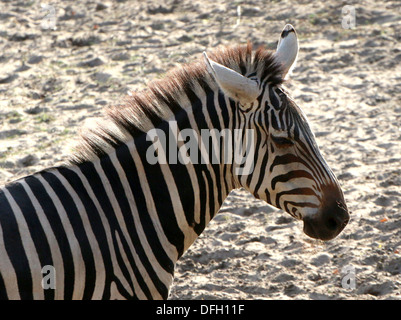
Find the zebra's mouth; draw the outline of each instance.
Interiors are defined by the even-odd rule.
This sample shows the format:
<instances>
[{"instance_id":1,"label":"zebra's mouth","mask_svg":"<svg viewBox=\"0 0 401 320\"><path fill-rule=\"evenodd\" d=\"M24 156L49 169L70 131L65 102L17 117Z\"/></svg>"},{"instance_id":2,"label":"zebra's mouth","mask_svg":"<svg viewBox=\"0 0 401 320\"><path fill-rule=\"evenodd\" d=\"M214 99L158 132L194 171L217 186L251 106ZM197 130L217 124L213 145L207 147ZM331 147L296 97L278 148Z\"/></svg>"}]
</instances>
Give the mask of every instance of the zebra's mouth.
<instances>
[{"instance_id":1,"label":"zebra's mouth","mask_svg":"<svg viewBox=\"0 0 401 320\"><path fill-rule=\"evenodd\" d=\"M348 212L346 217L333 216L329 217L323 217L320 215L316 218L306 217L303 219L304 223L303 232L307 235L312 238L318 239L326 241L335 238L345 227L349 220Z\"/></svg>"}]
</instances>

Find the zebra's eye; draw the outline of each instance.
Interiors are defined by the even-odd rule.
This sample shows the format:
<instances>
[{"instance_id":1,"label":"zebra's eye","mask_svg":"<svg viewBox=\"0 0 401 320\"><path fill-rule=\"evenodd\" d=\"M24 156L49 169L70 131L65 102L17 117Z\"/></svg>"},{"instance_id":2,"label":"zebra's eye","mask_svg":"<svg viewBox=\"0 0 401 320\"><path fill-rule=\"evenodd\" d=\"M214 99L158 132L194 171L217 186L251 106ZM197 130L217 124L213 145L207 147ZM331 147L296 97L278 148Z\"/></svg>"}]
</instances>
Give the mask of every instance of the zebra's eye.
<instances>
[{"instance_id":1,"label":"zebra's eye","mask_svg":"<svg viewBox=\"0 0 401 320\"><path fill-rule=\"evenodd\" d=\"M294 145L294 141L287 137L279 136L277 136L271 135L272 139L277 146L282 147L288 147Z\"/></svg>"}]
</instances>

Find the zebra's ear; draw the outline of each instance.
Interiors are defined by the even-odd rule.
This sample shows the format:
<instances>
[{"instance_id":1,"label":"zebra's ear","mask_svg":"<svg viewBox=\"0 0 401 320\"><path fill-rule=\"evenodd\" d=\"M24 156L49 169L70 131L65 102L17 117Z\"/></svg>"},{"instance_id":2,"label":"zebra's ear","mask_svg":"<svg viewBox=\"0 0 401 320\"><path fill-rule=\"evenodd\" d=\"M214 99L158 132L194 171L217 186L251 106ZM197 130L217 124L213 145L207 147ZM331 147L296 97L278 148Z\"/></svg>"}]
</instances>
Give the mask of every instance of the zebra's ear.
<instances>
[{"instance_id":1,"label":"zebra's ear","mask_svg":"<svg viewBox=\"0 0 401 320\"><path fill-rule=\"evenodd\" d=\"M288 23L284 28L282 32L278 43L277 50L275 54L279 63L281 63L283 67L283 77L286 78L291 72L295 66L298 54L299 48L298 40L296 32L293 26Z\"/></svg>"},{"instance_id":2,"label":"zebra's ear","mask_svg":"<svg viewBox=\"0 0 401 320\"><path fill-rule=\"evenodd\" d=\"M252 102L256 100L260 93L259 85L258 85L257 81L246 77L237 72L222 65L209 59L206 53L203 51L204 58L209 72L211 73L223 92L233 99L238 101L244 105Z\"/></svg>"}]
</instances>

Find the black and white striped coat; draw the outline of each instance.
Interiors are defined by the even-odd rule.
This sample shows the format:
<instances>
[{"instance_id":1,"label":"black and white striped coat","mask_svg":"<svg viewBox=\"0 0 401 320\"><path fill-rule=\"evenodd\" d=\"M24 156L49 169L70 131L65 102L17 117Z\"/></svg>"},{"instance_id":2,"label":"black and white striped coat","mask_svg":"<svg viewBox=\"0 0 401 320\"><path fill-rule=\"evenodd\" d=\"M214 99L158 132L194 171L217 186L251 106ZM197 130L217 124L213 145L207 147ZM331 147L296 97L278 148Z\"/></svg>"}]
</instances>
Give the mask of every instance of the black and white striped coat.
<instances>
[{"instance_id":1,"label":"black and white striped coat","mask_svg":"<svg viewBox=\"0 0 401 320\"><path fill-rule=\"evenodd\" d=\"M108 109L108 120L83 134L78 151L62 166L47 169L9 184L0 189L0 299L166 299L172 282L175 264L218 211L225 198L233 188L244 187L256 196L304 221L304 230L308 235L325 240L333 238L340 233L349 219L341 189L335 177L320 154L303 113L282 87L284 79L294 65L298 52L298 43L295 30L288 24L282 32L277 51L273 53L261 48L253 53L251 44L217 50L204 59L181 67L169 73L164 79L151 83L148 88L127 98L122 104ZM147 154L153 143L147 133L156 127L170 138L173 123L179 132L190 128L200 137L202 130L251 130L254 134L253 170L244 174L237 173L241 166L233 160L222 161L222 154L217 162L150 164ZM184 140L174 147L174 153L185 144ZM53 286L47 289L44 278L48 279ZM201 157L205 154L198 150Z\"/></svg>"}]
</instances>

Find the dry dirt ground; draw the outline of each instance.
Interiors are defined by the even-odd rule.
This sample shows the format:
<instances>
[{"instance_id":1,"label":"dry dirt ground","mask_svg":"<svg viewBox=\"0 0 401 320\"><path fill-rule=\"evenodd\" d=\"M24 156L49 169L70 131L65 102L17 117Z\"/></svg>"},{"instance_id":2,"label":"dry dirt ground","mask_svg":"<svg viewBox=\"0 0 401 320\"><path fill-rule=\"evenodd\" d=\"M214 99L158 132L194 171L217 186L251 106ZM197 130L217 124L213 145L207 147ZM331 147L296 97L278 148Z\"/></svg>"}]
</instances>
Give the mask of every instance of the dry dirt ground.
<instances>
[{"instance_id":1,"label":"dry dirt ground","mask_svg":"<svg viewBox=\"0 0 401 320\"><path fill-rule=\"evenodd\" d=\"M328 242L313 241L302 233L302 223L254 198L243 190L235 190L225 202L220 212L177 265L175 280L170 299L401 299L401 3L397 1L252 1L175 0L171 1L35 1L0 0L0 184L58 163L68 155L80 129L89 118L102 117L102 107L117 103L130 90L140 90L150 81L181 62L188 62L199 56L201 52L221 45L251 42L274 49L280 32L286 23L294 24L300 39L299 63L286 87L307 115L325 158L336 174L343 188L352 219L340 236ZM350 13L341 11L347 5L354 7L355 25L348 18Z\"/></svg>"}]
</instances>

